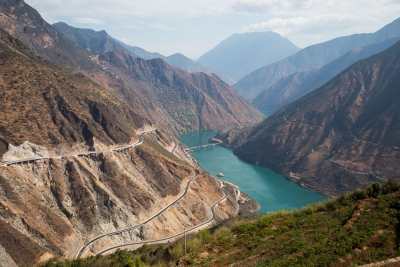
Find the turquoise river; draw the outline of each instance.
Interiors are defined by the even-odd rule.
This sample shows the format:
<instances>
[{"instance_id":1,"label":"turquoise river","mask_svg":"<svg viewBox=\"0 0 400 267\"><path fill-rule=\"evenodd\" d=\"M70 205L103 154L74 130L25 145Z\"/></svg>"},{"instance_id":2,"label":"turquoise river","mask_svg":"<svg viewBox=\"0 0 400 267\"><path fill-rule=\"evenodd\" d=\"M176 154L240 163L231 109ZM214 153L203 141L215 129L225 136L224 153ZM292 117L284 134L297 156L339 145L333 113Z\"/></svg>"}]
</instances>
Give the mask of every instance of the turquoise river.
<instances>
[{"instance_id":1,"label":"turquoise river","mask_svg":"<svg viewBox=\"0 0 400 267\"><path fill-rule=\"evenodd\" d=\"M225 175L223 179L231 182L237 185L240 189L251 197L260 204L261 208L259 211L263 213L285 209L301 208L301 207L311 203L315 203L327 199L322 195L315 193L285 179L283 176L276 173L270 169L250 164L243 161L233 154L231 149L217 146L193 150L192 154L204 169L215 176L219 171ZM208 144L208 138L215 135L217 131L208 131L204 132L197 132L184 134L179 137L180 141L189 147Z\"/></svg>"}]
</instances>

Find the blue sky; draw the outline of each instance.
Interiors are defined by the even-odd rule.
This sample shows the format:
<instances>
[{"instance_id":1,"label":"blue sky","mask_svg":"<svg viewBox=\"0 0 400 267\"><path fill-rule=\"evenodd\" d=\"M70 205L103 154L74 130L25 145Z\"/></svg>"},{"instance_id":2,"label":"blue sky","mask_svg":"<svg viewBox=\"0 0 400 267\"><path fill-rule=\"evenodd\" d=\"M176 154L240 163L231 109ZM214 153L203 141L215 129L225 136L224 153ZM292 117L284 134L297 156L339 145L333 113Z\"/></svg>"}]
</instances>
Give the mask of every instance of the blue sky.
<instances>
[{"instance_id":1,"label":"blue sky","mask_svg":"<svg viewBox=\"0 0 400 267\"><path fill-rule=\"evenodd\" d=\"M286 37L296 45L302 48L312 44L318 43L349 34L374 32L400 16L400 0L383 0L377 1L363 0L332 0L328 1L318 0L170 0L149 0L143 1L129 0L24 0L38 11L48 23L53 23L61 21L78 28L88 28L96 30L105 30L112 36L128 44L141 47L151 52L158 52L167 56L179 52L191 58L196 59L232 34L256 31L274 31Z\"/></svg>"}]
</instances>

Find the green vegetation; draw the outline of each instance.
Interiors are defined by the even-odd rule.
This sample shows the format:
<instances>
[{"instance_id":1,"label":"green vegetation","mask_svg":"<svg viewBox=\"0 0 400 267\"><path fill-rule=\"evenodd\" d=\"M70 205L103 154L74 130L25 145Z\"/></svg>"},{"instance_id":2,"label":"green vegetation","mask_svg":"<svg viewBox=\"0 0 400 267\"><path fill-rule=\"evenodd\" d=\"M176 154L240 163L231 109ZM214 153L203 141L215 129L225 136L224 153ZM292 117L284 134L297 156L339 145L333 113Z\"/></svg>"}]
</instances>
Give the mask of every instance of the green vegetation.
<instances>
[{"instance_id":1,"label":"green vegetation","mask_svg":"<svg viewBox=\"0 0 400 267\"><path fill-rule=\"evenodd\" d=\"M188 236L187 245L187 257L183 259L184 253L184 243L183 238L171 245L153 246L145 246L135 251L119 251L107 256L98 256L72 261L51 261L42 266L50 267L63 266L175 266L177 262L189 266L226 266L233 264L240 266L355 266L385 260L399 255L399 233L398 229L400 212L400 181L392 179L383 185L377 182L367 187L343 195L336 199L330 199L322 203L313 204L298 210L284 210L262 215L239 216L224 223L215 229L201 231L195 235Z\"/></svg>"},{"instance_id":2,"label":"green vegetation","mask_svg":"<svg viewBox=\"0 0 400 267\"><path fill-rule=\"evenodd\" d=\"M118 250L112 254L104 256L99 255L71 261L57 259L53 259L44 264L38 266L43 267L104 267L108 266L121 267L169 266L175 266L178 261L184 254L184 240L181 239L171 245L163 245L153 246L145 245L134 251L122 250ZM199 251L211 238L212 236L208 230L198 231L197 235L189 235L187 239L187 252L191 253Z\"/></svg>"},{"instance_id":3,"label":"green vegetation","mask_svg":"<svg viewBox=\"0 0 400 267\"><path fill-rule=\"evenodd\" d=\"M242 224L233 228L230 233L214 237L203 249L201 253L191 254L187 257L187 263L194 266L200 264L220 266L224 266L234 263L249 266L354 266L388 259L399 255L397 226L400 213L400 191L400 182L396 180L390 180L384 185L375 183L366 188L359 189L351 193L345 194L336 199L331 199L322 203L313 204L303 208L299 211L282 211L264 215L258 220Z\"/></svg>"}]
</instances>

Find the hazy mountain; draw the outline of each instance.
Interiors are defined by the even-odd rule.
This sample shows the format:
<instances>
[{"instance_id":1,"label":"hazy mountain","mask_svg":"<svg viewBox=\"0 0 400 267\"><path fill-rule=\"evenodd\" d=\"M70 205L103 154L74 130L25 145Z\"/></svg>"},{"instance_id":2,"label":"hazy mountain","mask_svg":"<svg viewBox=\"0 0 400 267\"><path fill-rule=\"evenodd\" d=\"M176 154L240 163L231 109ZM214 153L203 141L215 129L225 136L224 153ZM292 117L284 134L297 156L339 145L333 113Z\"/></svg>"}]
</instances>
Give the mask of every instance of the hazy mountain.
<instances>
[{"instance_id":1,"label":"hazy mountain","mask_svg":"<svg viewBox=\"0 0 400 267\"><path fill-rule=\"evenodd\" d=\"M175 134L189 131L219 129L234 126L252 125L262 120L262 116L256 109L234 90L224 83L215 74L199 73L189 73L170 66L162 59L145 60L140 58L135 58L119 51L113 51L99 56L98 62L106 67L108 71L118 75L111 88L119 88L114 92L122 98L127 100L136 110L140 110L144 116L158 122L160 126L171 129Z\"/></svg>"},{"instance_id":2,"label":"hazy mountain","mask_svg":"<svg viewBox=\"0 0 400 267\"><path fill-rule=\"evenodd\" d=\"M158 72L157 66L144 60L137 60L148 70L144 87L138 78L142 75L133 73L133 69L128 70L131 66L125 64L125 58L131 65L131 60L137 56L122 49L109 52L110 54L103 57L99 54L92 53L79 47L44 21L36 11L22 1L4 0L5 4L1 5L1 15L0 26L11 31L13 35L19 37L41 56L48 58L61 65L83 73L89 78L103 86L123 101L128 103L137 113L151 119L153 124L158 125L166 131L176 134L189 130L194 131L200 129L219 129L231 126L253 124L263 119L258 111L218 78L211 75L202 76L202 74L194 75L194 77L209 77L208 82L197 86L191 81L185 81L178 85L169 82L163 85L163 89L170 93L177 93L187 86L193 87L201 95L207 94L204 98L204 102L197 102L202 106L194 106L190 103L194 117L187 121L183 119L176 120L176 117L186 117L188 111L182 106L182 99L171 97L168 105L162 105L163 98L151 92L163 93L156 89L160 80L164 81L163 71ZM165 66L168 70L168 79L179 76L183 79L192 75L170 66ZM209 88L213 88L211 92L230 97L215 98L211 97ZM224 112L229 115L222 119ZM124 64L117 63L120 58ZM174 110L166 110L167 106ZM200 89L199 86L206 86ZM151 97L146 94L150 93Z\"/></svg>"},{"instance_id":3,"label":"hazy mountain","mask_svg":"<svg viewBox=\"0 0 400 267\"><path fill-rule=\"evenodd\" d=\"M371 176L370 172L379 172L379 176L383 178L399 178L400 168L400 152L397 147L400 147L400 92L399 88L400 80L400 41L393 46L381 53L357 62L323 86L317 89L300 99L286 106L260 124L254 129L246 134L246 141L233 152L251 162L272 168L299 183L314 190L330 195L354 189L375 180L376 176Z\"/></svg>"},{"instance_id":4,"label":"hazy mountain","mask_svg":"<svg viewBox=\"0 0 400 267\"><path fill-rule=\"evenodd\" d=\"M131 52L140 57L144 59L151 59L160 58L166 61L169 65L180 68L185 71L193 73L195 72L214 73L218 75L221 79L223 81L229 85L233 85L236 81L225 73L212 68L206 67L179 53L174 54L170 56L164 56L158 53L150 52L138 47L127 45L119 41L118 41L121 45Z\"/></svg>"},{"instance_id":5,"label":"hazy mountain","mask_svg":"<svg viewBox=\"0 0 400 267\"><path fill-rule=\"evenodd\" d=\"M131 46L124 43L116 39L113 39L129 51L141 58L148 60L150 59L161 58L165 60L166 57L163 55L159 53L154 52L150 52L142 48L135 46Z\"/></svg>"},{"instance_id":6,"label":"hazy mountain","mask_svg":"<svg viewBox=\"0 0 400 267\"><path fill-rule=\"evenodd\" d=\"M272 113L276 111L287 104L296 100L317 88L323 85L352 64L357 61L371 56L385 50L400 40L400 37L387 40L380 43L365 47L352 50L344 55L320 68L316 68L297 72L289 76L282 78L257 96L252 102L256 107L263 110L267 110Z\"/></svg>"},{"instance_id":7,"label":"hazy mountain","mask_svg":"<svg viewBox=\"0 0 400 267\"><path fill-rule=\"evenodd\" d=\"M282 37L278 34L273 32L253 32L251 33L235 34L224 40L219 44L199 58L197 61L201 64L223 72L227 74L237 81L239 80L247 74L261 67L282 59L301 50L297 47L286 38Z\"/></svg>"},{"instance_id":8,"label":"hazy mountain","mask_svg":"<svg viewBox=\"0 0 400 267\"><path fill-rule=\"evenodd\" d=\"M181 54L178 53L167 57L157 53L149 52L139 47L129 46L107 34L105 30L97 32L90 29L81 29L70 26L62 22L52 24L58 31L62 33L70 40L86 50L96 53L104 53L112 51L123 51L127 53L130 52L137 56L147 60L150 59L160 58L164 60L169 64L189 72L197 72L216 73L225 82L230 85L235 84L234 80L222 72L214 71L210 68L206 68Z\"/></svg>"},{"instance_id":9,"label":"hazy mountain","mask_svg":"<svg viewBox=\"0 0 400 267\"><path fill-rule=\"evenodd\" d=\"M339 37L329 41L307 47L292 55L284 59L259 69L247 75L233 86L238 92L248 100L252 100L263 91L275 83L280 79L302 70L321 67L336 59L354 49L371 45L376 44L391 38L400 37L400 18L399 18L374 33L366 34L356 34L343 37Z\"/></svg>"},{"instance_id":10,"label":"hazy mountain","mask_svg":"<svg viewBox=\"0 0 400 267\"><path fill-rule=\"evenodd\" d=\"M52 25L56 30L60 32L64 35L70 40L77 44L80 47L91 52L96 53L104 53L117 50L120 50L128 52L128 50L114 40L112 37L108 35L106 31L96 31L89 29L80 29L72 27L63 22L59 22Z\"/></svg>"},{"instance_id":11,"label":"hazy mountain","mask_svg":"<svg viewBox=\"0 0 400 267\"><path fill-rule=\"evenodd\" d=\"M177 141L163 133L161 129L143 135L143 145L121 151L110 151L109 148L125 146L137 141L136 133L142 129L151 127L151 122L141 117L126 104L99 85L81 74L71 72L37 56L19 40L0 30L0 71L1 75L0 128L0 154L2 162L37 157L49 157L45 159L0 167L0 266L33 266L54 257L71 259L76 257L78 250L89 240L98 235L124 229L142 222L179 197L187 183L195 174L195 170L183 150L178 146L172 155L171 150ZM185 227L197 225L210 218L210 206L218 199L224 197L218 181L210 175L200 171L198 180L192 184L187 196L146 226L104 238L86 250L83 256L92 255L109 246L141 240L148 240L180 233ZM228 186L229 200L216 212L217 220L225 220L236 212L235 195ZM76 155L89 151L97 153L84 156Z\"/></svg>"}]
</instances>

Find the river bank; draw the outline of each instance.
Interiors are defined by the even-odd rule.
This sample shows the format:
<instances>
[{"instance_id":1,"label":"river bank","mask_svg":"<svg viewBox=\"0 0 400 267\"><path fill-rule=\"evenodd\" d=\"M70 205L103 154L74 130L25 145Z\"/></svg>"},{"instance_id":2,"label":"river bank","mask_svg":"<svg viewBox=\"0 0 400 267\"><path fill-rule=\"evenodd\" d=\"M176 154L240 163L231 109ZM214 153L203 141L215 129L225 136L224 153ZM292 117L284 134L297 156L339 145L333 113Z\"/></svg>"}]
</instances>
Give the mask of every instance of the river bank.
<instances>
[{"instance_id":1,"label":"river bank","mask_svg":"<svg viewBox=\"0 0 400 267\"><path fill-rule=\"evenodd\" d=\"M203 148L194 150L192 154L201 167L215 176L220 172L226 175L222 178L238 186L242 192L244 192L258 203L261 206L258 212L263 213L285 209L300 208L309 204L325 200L325 196L316 193L291 182L284 177L267 168L262 167L250 164L241 160L233 154L231 149L219 146ZM180 136L179 140L189 147L197 146L207 144L209 138L216 135L217 131L208 131L206 132L198 132L185 134Z\"/></svg>"}]
</instances>

